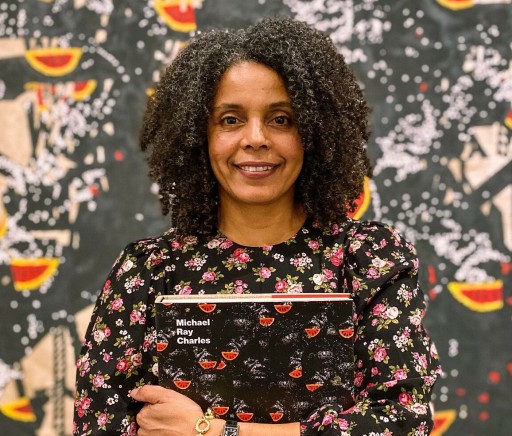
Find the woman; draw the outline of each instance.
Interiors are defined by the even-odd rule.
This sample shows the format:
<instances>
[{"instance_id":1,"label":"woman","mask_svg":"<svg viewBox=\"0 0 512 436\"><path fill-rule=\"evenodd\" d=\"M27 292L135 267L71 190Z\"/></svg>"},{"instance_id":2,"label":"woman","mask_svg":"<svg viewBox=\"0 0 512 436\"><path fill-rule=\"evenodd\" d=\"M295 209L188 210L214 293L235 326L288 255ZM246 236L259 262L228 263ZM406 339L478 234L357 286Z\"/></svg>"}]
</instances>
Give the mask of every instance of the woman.
<instances>
[{"instance_id":1,"label":"woman","mask_svg":"<svg viewBox=\"0 0 512 436\"><path fill-rule=\"evenodd\" d=\"M169 67L148 106L141 138L142 148L147 152L151 176L159 186L163 211L171 214L173 229L162 236L129 244L118 258L98 300L79 360L74 434L134 434L150 434L193 435L199 418L204 434L275 435L361 435L366 434L427 435L432 426L429 402L431 389L439 373L436 352L421 324L425 308L417 282L418 261L414 249L392 229L376 222L356 222L347 218L370 167L365 153L368 109L356 80L327 36L291 19L267 19L243 31L211 31L193 40ZM221 418L201 421L204 412L195 402L178 393L158 386L155 350L154 302L157 294L337 291L351 292L357 309L357 333L353 342L356 358L353 406L345 411L335 404L320 405L299 423L277 424L242 423L232 430Z\"/></svg>"}]
</instances>

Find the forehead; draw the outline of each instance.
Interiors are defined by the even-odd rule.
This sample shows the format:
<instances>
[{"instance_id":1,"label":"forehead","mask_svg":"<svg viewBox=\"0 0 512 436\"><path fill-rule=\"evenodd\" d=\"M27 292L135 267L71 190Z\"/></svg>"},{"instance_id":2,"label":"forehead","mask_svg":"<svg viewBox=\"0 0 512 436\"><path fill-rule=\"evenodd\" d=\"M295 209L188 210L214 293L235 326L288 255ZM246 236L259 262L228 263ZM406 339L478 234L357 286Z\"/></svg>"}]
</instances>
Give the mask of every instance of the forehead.
<instances>
[{"instance_id":1,"label":"forehead","mask_svg":"<svg viewBox=\"0 0 512 436\"><path fill-rule=\"evenodd\" d=\"M277 72L268 66L254 62L241 62L230 67L221 77L216 91L214 105L228 101L232 102L239 100L247 99L256 101L262 99L277 99L281 101L290 101L290 99L283 80Z\"/></svg>"}]
</instances>

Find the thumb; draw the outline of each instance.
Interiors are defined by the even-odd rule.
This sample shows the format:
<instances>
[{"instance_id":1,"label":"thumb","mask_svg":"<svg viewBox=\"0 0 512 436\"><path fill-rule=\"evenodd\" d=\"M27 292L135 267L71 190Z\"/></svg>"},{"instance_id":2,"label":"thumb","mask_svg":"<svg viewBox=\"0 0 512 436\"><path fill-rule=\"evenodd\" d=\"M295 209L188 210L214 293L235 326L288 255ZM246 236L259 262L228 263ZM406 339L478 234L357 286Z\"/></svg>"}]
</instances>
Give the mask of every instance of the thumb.
<instances>
[{"instance_id":1,"label":"thumb","mask_svg":"<svg viewBox=\"0 0 512 436\"><path fill-rule=\"evenodd\" d=\"M139 388L136 388L129 392L129 396L134 400L151 404L155 404L159 403L164 402L170 391L167 389L160 386L149 385L145 385Z\"/></svg>"}]
</instances>

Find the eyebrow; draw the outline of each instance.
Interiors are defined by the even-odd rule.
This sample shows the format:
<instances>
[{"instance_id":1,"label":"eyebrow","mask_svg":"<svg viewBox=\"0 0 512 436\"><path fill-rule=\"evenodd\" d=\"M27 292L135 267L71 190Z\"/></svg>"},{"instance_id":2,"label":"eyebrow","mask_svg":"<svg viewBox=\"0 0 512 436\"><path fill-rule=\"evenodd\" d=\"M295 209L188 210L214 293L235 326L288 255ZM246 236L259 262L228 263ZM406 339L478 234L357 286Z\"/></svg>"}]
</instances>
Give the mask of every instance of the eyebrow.
<instances>
[{"instance_id":1,"label":"eyebrow","mask_svg":"<svg viewBox=\"0 0 512 436\"><path fill-rule=\"evenodd\" d=\"M213 110L238 109L240 109L244 106L238 104L232 103L224 103L217 106L213 107ZM268 107L271 109L279 107L286 107L292 109L292 105L291 102L287 101L278 101L280 102L275 102L270 104Z\"/></svg>"}]
</instances>

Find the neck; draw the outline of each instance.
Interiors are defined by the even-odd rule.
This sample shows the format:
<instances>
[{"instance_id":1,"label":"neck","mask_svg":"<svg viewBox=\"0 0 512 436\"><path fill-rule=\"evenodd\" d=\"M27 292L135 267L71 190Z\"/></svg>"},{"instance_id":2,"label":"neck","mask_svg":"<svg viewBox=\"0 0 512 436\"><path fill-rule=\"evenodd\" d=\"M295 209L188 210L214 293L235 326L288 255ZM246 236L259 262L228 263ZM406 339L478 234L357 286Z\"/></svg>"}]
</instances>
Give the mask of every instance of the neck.
<instances>
[{"instance_id":1,"label":"neck","mask_svg":"<svg viewBox=\"0 0 512 436\"><path fill-rule=\"evenodd\" d=\"M230 205L221 203L219 209L219 230L231 240L241 245L257 247L256 246L274 245L286 241L299 231L307 216L300 205L292 205L287 208L276 208L275 205Z\"/></svg>"}]
</instances>

